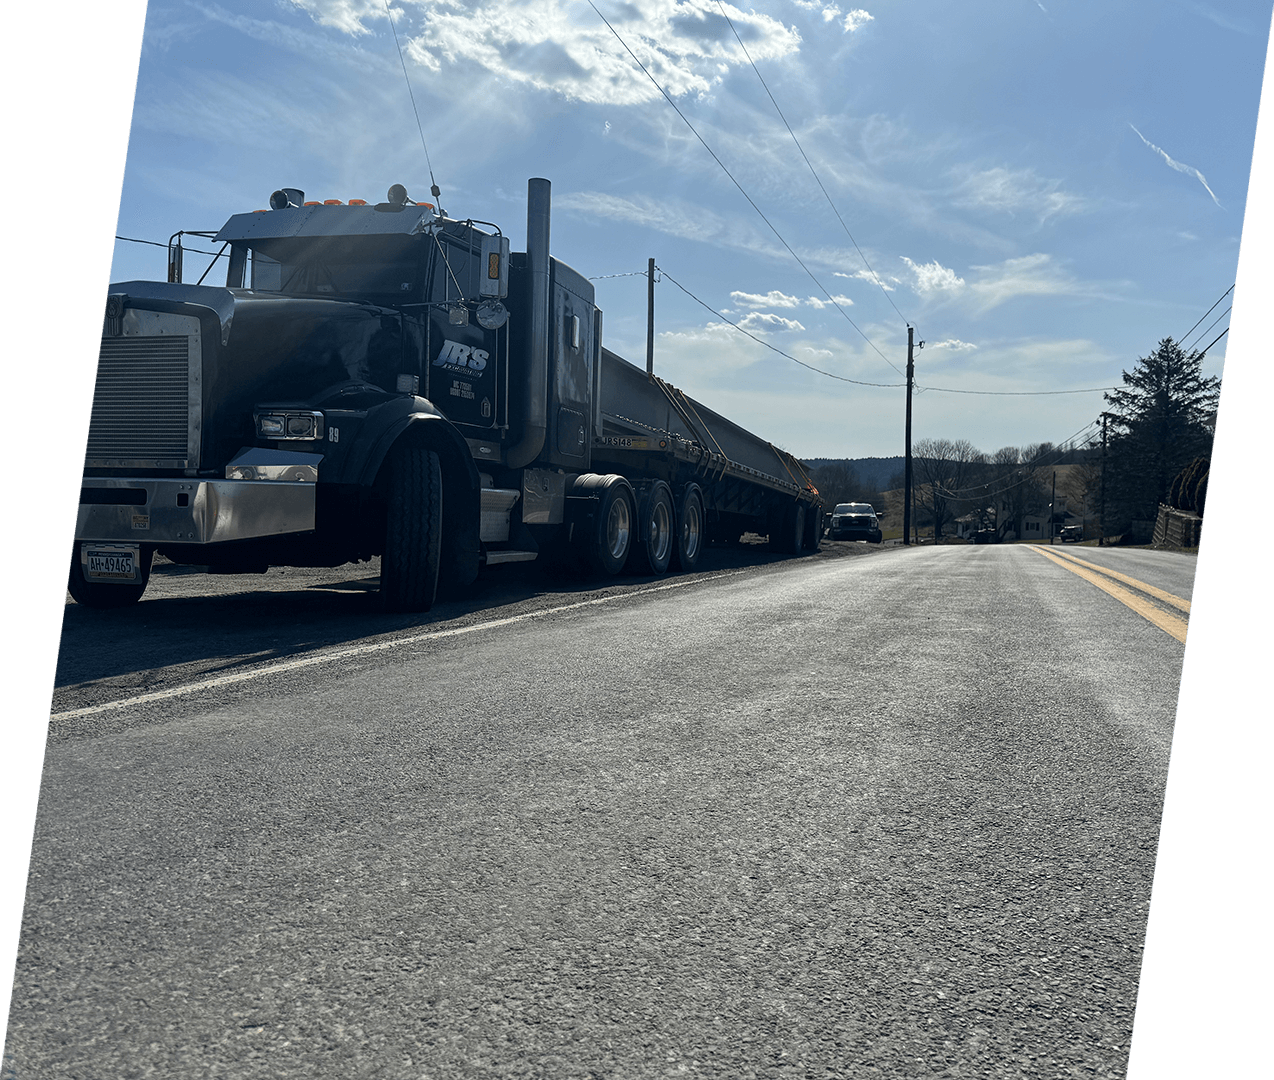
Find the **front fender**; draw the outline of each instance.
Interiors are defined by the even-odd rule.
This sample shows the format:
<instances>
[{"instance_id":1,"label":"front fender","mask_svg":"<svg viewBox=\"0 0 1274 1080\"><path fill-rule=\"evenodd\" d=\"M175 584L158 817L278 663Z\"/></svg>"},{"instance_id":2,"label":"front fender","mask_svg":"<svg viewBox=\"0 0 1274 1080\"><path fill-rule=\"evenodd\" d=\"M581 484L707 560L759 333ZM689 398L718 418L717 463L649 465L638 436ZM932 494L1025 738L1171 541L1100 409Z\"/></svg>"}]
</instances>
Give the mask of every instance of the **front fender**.
<instances>
[{"instance_id":1,"label":"front fender","mask_svg":"<svg viewBox=\"0 0 1274 1080\"><path fill-rule=\"evenodd\" d=\"M454 457L453 464L461 467L474 491L481 486L476 466L462 436L445 416L427 399L405 396L391 399L368 410L366 416L359 421L353 443L343 456L337 472L325 474L320 478L326 482L366 487L372 486L392 446L411 429L420 430L417 425L429 424L428 440L441 453Z\"/></svg>"},{"instance_id":2,"label":"front fender","mask_svg":"<svg viewBox=\"0 0 1274 1080\"><path fill-rule=\"evenodd\" d=\"M480 476L466 441L452 423L424 398L402 396L370 409L360 427L357 450L345 457L341 480L365 490L373 489L391 448L401 443L425 447L439 454L443 477L443 502L442 577L448 590L462 588L476 577L479 561Z\"/></svg>"}]
</instances>

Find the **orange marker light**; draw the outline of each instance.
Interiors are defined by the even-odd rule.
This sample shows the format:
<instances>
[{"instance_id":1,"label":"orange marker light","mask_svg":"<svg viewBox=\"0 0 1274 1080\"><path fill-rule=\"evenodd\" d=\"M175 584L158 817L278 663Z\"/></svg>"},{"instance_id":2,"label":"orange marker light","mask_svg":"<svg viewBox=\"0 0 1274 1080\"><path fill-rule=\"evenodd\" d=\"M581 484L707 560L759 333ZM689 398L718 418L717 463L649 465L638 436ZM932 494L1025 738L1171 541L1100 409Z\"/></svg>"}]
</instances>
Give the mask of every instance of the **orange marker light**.
<instances>
[{"instance_id":1,"label":"orange marker light","mask_svg":"<svg viewBox=\"0 0 1274 1080\"><path fill-rule=\"evenodd\" d=\"M306 201L303 205L307 207L312 206L318 206L322 204L317 201Z\"/></svg>"},{"instance_id":2,"label":"orange marker light","mask_svg":"<svg viewBox=\"0 0 1274 1080\"><path fill-rule=\"evenodd\" d=\"M430 210L435 210L433 203L424 202L417 205L422 206Z\"/></svg>"},{"instance_id":3,"label":"orange marker light","mask_svg":"<svg viewBox=\"0 0 1274 1080\"><path fill-rule=\"evenodd\" d=\"M331 199L327 200L324 200L324 205L342 205L341 200L337 199Z\"/></svg>"},{"instance_id":4,"label":"orange marker light","mask_svg":"<svg viewBox=\"0 0 1274 1080\"><path fill-rule=\"evenodd\" d=\"M355 206L363 206L367 205L366 201L361 199L351 199L348 201L348 205Z\"/></svg>"}]
</instances>

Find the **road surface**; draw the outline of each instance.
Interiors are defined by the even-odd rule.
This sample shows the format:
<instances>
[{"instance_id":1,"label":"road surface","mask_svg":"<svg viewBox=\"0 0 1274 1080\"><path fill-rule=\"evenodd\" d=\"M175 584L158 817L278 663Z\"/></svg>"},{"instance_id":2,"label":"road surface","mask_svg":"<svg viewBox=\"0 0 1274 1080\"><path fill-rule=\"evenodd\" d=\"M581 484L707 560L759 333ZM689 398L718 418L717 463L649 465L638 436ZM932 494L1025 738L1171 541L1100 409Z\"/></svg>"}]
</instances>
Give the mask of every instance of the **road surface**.
<instances>
[{"instance_id":1,"label":"road surface","mask_svg":"<svg viewBox=\"0 0 1274 1080\"><path fill-rule=\"evenodd\" d=\"M1188 612L1127 583L1130 579L1188 604L1193 559L1164 553L998 545L884 549L833 545L822 557L727 559L694 576L552 592L535 574L487 580L475 601L416 617L375 615L365 579L348 568L324 590L294 591L273 580L193 597L210 579L170 580L129 613L68 610L3 1074L14 1078L609 1077L1119 1077L1125 1071L1183 646L1171 630L1090 579L1097 577L1183 624ZM1074 558L1114 569L1124 580L1072 569Z\"/></svg>"}]
</instances>

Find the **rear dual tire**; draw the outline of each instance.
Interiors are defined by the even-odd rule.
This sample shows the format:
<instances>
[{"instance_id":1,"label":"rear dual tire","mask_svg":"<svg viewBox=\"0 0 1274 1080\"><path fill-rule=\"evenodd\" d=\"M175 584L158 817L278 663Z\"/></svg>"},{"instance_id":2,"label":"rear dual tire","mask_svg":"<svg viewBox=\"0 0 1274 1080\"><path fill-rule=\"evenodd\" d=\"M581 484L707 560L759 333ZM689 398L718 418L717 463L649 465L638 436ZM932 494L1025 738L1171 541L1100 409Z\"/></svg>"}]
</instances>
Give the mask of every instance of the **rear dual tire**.
<instances>
[{"instance_id":1,"label":"rear dual tire","mask_svg":"<svg viewBox=\"0 0 1274 1080\"><path fill-rule=\"evenodd\" d=\"M656 481L643 490L638 513L638 531L631 558L632 568L635 573L661 575L666 573L673 558L677 538L676 521L671 490L664 481Z\"/></svg>"},{"instance_id":2,"label":"rear dual tire","mask_svg":"<svg viewBox=\"0 0 1274 1080\"><path fill-rule=\"evenodd\" d=\"M707 521L702 491L696 483L685 484L676 499L666 481L655 481L640 488L640 497L623 476L590 474L577 479L570 501L579 500L574 516L572 548L583 563L597 576L612 576L626 569L635 574L661 575L674 567L684 572L694 571L700 561L707 535Z\"/></svg>"},{"instance_id":3,"label":"rear dual tire","mask_svg":"<svg viewBox=\"0 0 1274 1080\"><path fill-rule=\"evenodd\" d=\"M617 474L585 474L577 479L568 498L572 523L570 528L573 557L563 552L563 565L577 558L593 575L612 576L619 573L632 556L637 534L637 503L628 480Z\"/></svg>"},{"instance_id":4,"label":"rear dual tire","mask_svg":"<svg viewBox=\"0 0 1274 1080\"><path fill-rule=\"evenodd\" d=\"M677 533L672 562L674 568L682 572L691 572L696 569L701 557L706 537L706 516L702 494L697 484L690 483L683 487L676 516Z\"/></svg>"}]
</instances>

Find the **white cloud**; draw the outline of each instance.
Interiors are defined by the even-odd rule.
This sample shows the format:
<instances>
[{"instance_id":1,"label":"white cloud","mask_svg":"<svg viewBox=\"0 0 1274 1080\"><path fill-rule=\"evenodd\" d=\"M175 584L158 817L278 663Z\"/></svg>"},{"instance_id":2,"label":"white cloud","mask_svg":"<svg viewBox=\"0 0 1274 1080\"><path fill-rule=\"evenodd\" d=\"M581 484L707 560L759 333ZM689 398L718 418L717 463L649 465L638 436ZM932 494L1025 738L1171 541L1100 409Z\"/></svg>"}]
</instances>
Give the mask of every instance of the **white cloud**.
<instances>
[{"instance_id":1,"label":"white cloud","mask_svg":"<svg viewBox=\"0 0 1274 1080\"><path fill-rule=\"evenodd\" d=\"M995 265L970 267L980 275L970 286L970 292L978 299L977 312L985 312L1017 296L1040 296L1073 295L1091 291L1054 266L1049 254L1038 253L1008 260Z\"/></svg>"},{"instance_id":2,"label":"white cloud","mask_svg":"<svg viewBox=\"0 0 1274 1080\"><path fill-rule=\"evenodd\" d=\"M831 22L842 14L841 9L833 5L824 8L821 14L825 23Z\"/></svg>"},{"instance_id":3,"label":"white cloud","mask_svg":"<svg viewBox=\"0 0 1274 1080\"><path fill-rule=\"evenodd\" d=\"M977 345L958 339L953 338L927 345L929 349L942 349L957 352L962 352L976 349Z\"/></svg>"},{"instance_id":4,"label":"white cloud","mask_svg":"<svg viewBox=\"0 0 1274 1080\"><path fill-rule=\"evenodd\" d=\"M773 313L753 311L737 323L739 327L754 333L765 333L771 331L802 331L806 328L799 321L788 319Z\"/></svg>"},{"instance_id":5,"label":"white cloud","mask_svg":"<svg viewBox=\"0 0 1274 1080\"><path fill-rule=\"evenodd\" d=\"M915 276L914 289L924 299L964 299L973 314L982 314L1018 296L1106 295L1093 285L1084 284L1056 266L1048 254L1036 253L1030 255L1008 259L996 264L970 266L967 280L936 261L926 264L917 264L903 257Z\"/></svg>"},{"instance_id":6,"label":"white cloud","mask_svg":"<svg viewBox=\"0 0 1274 1080\"><path fill-rule=\"evenodd\" d=\"M855 32L867 23L874 20L874 16L862 9L856 9L850 11L846 16L844 22L844 28L846 32Z\"/></svg>"},{"instance_id":7,"label":"white cloud","mask_svg":"<svg viewBox=\"0 0 1274 1080\"><path fill-rule=\"evenodd\" d=\"M749 293L735 290L730 293L731 298L736 304L754 311L764 308L778 308L793 309L803 305L820 311L832 307L834 303L842 308L852 306L854 302L850 297L838 295L828 299L811 295L803 300L798 296L786 294L779 290L772 290L765 294Z\"/></svg>"},{"instance_id":8,"label":"white cloud","mask_svg":"<svg viewBox=\"0 0 1274 1080\"><path fill-rule=\"evenodd\" d=\"M968 174L958 187L954 200L957 206L1014 214L1021 212L1037 217L1041 222L1055 216L1080 212L1087 208L1087 202L1083 198L1060 190L1060 181L1041 179L1030 169L1013 171L999 167Z\"/></svg>"},{"instance_id":9,"label":"white cloud","mask_svg":"<svg viewBox=\"0 0 1274 1080\"><path fill-rule=\"evenodd\" d=\"M934 293L955 293L963 289L965 285L964 279L957 276L954 270L942 266L936 261L925 264L917 264L903 255L902 259L913 272L916 280L913 286L921 296L926 297Z\"/></svg>"},{"instance_id":10,"label":"white cloud","mask_svg":"<svg viewBox=\"0 0 1274 1080\"><path fill-rule=\"evenodd\" d=\"M732 300L736 303L754 310L765 307L771 307L794 308L799 306L801 302L798 296L790 296L778 290L772 290L766 294L755 294L733 290L730 295Z\"/></svg>"},{"instance_id":11,"label":"white cloud","mask_svg":"<svg viewBox=\"0 0 1274 1080\"><path fill-rule=\"evenodd\" d=\"M703 207L676 199L639 194L628 197L588 191L554 193L554 212L574 211L589 217L632 224L680 238L706 243L720 248L764 255L776 259L791 260L784 251L760 232L748 219L741 217L725 218Z\"/></svg>"},{"instance_id":12,"label":"white cloud","mask_svg":"<svg viewBox=\"0 0 1274 1080\"><path fill-rule=\"evenodd\" d=\"M870 271L863 269L852 274L836 271L832 275L853 280L863 280L877 285L887 292L895 291L894 285L886 284L887 280L899 283L899 279L889 276L873 275Z\"/></svg>"},{"instance_id":13,"label":"white cloud","mask_svg":"<svg viewBox=\"0 0 1274 1080\"><path fill-rule=\"evenodd\" d=\"M386 12L385 4L376 0L290 0L293 5L307 12L319 23L355 35L369 33L368 29L363 23L363 19L384 19Z\"/></svg>"},{"instance_id":14,"label":"white cloud","mask_svg":"<svg viewBox=\"0 0 1274 1080\"><path fill-rule=\"evenodd\" d=\"M464 76L481 69L508 80L585 103L636 104L659 98L660 94L633 61L624 46L588 6L560 0L495 0L438 4L410 0L398 0L404 15L395 21L407 55L434 73L450 70ZM672 97L709 91L733 65L749 62L716 3L709 0L630 0L609 19L614 28L659 83ZM778 59L799 50L800 33L766 14L729 7L727 14L748 41L748 51L755 61ZM385 7L370 0L291 0L319 22L353 35L369 32L365 20L384 20Z\"/></svg>"}]
</instances>

